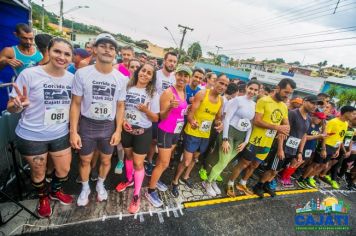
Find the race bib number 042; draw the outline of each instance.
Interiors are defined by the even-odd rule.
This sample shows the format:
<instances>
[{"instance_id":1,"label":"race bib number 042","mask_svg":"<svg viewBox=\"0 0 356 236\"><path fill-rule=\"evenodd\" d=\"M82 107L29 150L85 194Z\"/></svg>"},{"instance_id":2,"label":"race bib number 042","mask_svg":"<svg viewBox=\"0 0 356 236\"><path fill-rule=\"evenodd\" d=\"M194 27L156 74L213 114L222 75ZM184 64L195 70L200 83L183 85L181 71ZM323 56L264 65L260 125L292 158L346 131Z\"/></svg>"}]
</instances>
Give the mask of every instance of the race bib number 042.
<instances>
[{"instance_id":1,"label":"race bib number 042","mask_svg":"<svg viewBox=\"0 0 356 236\"><path fill-rule=\"evenodd\" d=\"M68 123L69 121L69 107L46 107L45 112L44 125L53 125L57 124Z\"/></svg>"}]
</instances>

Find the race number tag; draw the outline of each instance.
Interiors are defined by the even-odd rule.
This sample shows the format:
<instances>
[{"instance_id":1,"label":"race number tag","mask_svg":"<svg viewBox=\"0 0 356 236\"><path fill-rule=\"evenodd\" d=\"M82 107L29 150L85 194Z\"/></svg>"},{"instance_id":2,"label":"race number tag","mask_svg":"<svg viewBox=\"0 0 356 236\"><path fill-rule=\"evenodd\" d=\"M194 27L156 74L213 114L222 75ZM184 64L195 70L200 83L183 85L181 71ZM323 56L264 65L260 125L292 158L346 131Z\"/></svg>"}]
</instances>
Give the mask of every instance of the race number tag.
<instances>
[{"instance_id":1,"label":"race number tag","mask_svg":"<svg viewBox=\"0 0 356 236\"><path fill-rule=\"evenodd\" d=\"M184 121L177 121L177 122L176 126L174 130L174 134L180 134L182 130L184 125Z\"/></svg>"},{"instance_id":2,"label":"race number tag","mask_svg":"<svg viewBox=\"0 0 356 236\"><path fill-rule=\"evenodd\" d=\"M244 132L245 132L251 128L251 124L249 120L247 119L240 119L238 122L237 126L237 130Z\"/></svg>"},{"instance_id":3,"label":"race number tag","mask_svg":"<svg viewBox=\"0 0 356 236\"><path fill-rule=\"evenodd\" d=\"M125 112L125 119L132 125L136 125L140 124L142 116L140 112L136 110L128 110L126 111Z\"/></svg>"},{"instance_id":4,"label":"race number tag","mask_svg":"<svg viewBox=\"0 0 356 236\"><path fill-rule=\"evenodd\" d=\"M342 142L340 140L339 143L338 141L334 147L337 148L340 146Z\"/></svg>"},{"instance_id":5,"label":"race number tag","mask_svg":"<svg viewBox=\"0 0 356 236\"><path fill-rule=\"evenodd\" d=\"M288 140L287 138L286 146L287 146L293 149L297 149L300 143L301 139L296 138L291 136L289 136Z\"/></svg>"},{"instance_id":6,"label":"race number tag","mask_svg":"<svg viewBox=\"0 0 356 236\"><path fill-rule=\"evenodd\" d=\"M312 151L313 150L307 149L305 151L305 157L307 158L311 157Z\"/></svg>"},{"instance_id":7,"label":"race number tag","mask_svg":"<svg viewBox=\"0 0 356 236\"><path fill-rule=\"evenodd\" d=\"M200 128L199 129L200 131L205 132L210 132L212 124L212 121L203 121L201 124Z\"/></svg>"},{"instance_id":8,"label":"race number tag","mask_svg":"<svg viewBox=\"0 0 356 236\"><path fill-rule=\"evenodd\" d=\"M104 120L110 118L112 113L112 107L111 103L95 102L93 102L90 107L90 112L91 116L90 118L98 120Z\"/></svg>"},{"instance_id":9,"label":"race number tag","mask_svg":"<svg viewBox=\"0 0 356 236\"><path fill-rule=\"evenodd\" d=\"M345 147L349 147L351 140L352 139L345 139L344 144Z\"/></svg>"},{"instance_id":10,"label":"race number tag","mask_svg":"<svg viewBox=\"0 0 356 236\"><path fill-rule=\"evenodd\" d=\"M69 121L69 107L47 107L46 106L45 111L44 125L53 125L57 124L68 123Z\"/></svg>"},{"instance_id":11,"label":"race number tag","mask_svg":"<svg viewBox=\"0 0 356 236\"><path fill-rule=\"evenodd\" d=\"M265 137L274 138L277 132L276 130L272 130L268 129L265 134L267 136Z\"/></svg>"}]
</instances>

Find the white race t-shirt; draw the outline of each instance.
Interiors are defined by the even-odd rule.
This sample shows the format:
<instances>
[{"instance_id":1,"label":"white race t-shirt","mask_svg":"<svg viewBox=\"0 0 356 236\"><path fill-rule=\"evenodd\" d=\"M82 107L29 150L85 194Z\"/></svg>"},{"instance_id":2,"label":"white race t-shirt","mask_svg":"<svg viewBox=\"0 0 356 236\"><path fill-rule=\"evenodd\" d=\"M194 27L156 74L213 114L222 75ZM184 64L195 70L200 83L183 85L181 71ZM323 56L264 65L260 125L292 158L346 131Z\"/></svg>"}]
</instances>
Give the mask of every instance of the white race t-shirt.
<instances>
[{"instance_id":1,"label":"white race t-shirt","mask_svg":"<svg viewBox=\"0 0 356 236\"><path fill-rule=\"evenodd\" d=\"M16 83L22 93L25 85L27 89L27 94L30 102L29 106L25 108L21 115L21 118L15 130L16 134L23 139L35 141L50 141L65 136L69 131L68 127L69 117L69 113L71 98L71 92L73 80L73 76L70 72L66 71L63 77L53 77L45 72L42 66L37 66L23 70L17 78ZM16 98L17 94L14 88L9 96Z\"/></svg>"},{"instance_id":2,"label":"white race t-shirt","mask_svg":"<svg viewBox=\"0 0 356 236\"><path fill-rule=\"evenodd\" d=\"M156 90L159 95L161 95L163 92L165 90L171 86L175 83L175 76L174 72L170 73L171 74L167 77L164 75L162 69L157 71L156 72Z\"/></svg>"},{"instance_id":3,"label":"white race t-shirt","mask_svg":"<svg viewBox=\"0 0 356 236\"><path fill-rule=\"evenodd\" d=\"M256 103L252 100L249 99L245 96L240 96L232 99L227 102L226 108L225 112L226 112L223 123L224 123L223 138L227 138L228 134L229 126L232 126L238 130L244 132L248 132L245 139L246 143L249 139L251 133L252 127L251 121L254 117L255 113L255 107Z\"/></svg>"},{"instance_id":4,"label":"white race t-shirt","mask_svg":"<svg viewBox=\"0 0 356 236\"><path fill-rule=\"evenodd\" d=\"M131 87L127 91L125 105L125 119L132 125L138 126L142 128L148 128L152 126L152 123L144 112L142 112L137 109L137 105L140 104L148 105L149 110L155 113L160 113L159 100L159 95L155 92L152 98L146 93L146 88Z\"/></svg>"},{"instance_id":5,"label":"white race t-shirt","mask_svg":"<svg viewBox=\"0 0 356 236\"><path fill-rule=\"evenodd\" d=\"M116 115L117 101L125 101L126 93L126 83L127 79L120 73L114 69L111 73L107 74L100 73L95 67L95 65L92 65L79 69L76 73L74 77L73 87L72 91L74 95L82 97L81 110L81 115L94 120L114 120Z\"/></svg>"}]
</instances>

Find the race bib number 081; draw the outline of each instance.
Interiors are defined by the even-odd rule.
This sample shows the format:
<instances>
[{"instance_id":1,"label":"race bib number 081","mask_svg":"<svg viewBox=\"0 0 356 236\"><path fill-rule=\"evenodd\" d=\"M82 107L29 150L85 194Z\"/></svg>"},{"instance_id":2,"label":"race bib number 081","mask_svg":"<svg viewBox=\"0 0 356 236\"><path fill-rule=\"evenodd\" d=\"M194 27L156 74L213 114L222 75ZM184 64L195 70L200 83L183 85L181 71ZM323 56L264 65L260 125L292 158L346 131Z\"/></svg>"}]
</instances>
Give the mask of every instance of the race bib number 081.
<instances>
[{"instance_id":1,"label":"race bib number 081","mask_svg":"<svg viewBox=\"0 0 356 236\"><path fill-rule=\"evenodd\" d=\"M69 121L69 107L46 107L45 113L44 124L47 125L53 125L57 124L68 123Z\"/></svg>"}]
</instances>

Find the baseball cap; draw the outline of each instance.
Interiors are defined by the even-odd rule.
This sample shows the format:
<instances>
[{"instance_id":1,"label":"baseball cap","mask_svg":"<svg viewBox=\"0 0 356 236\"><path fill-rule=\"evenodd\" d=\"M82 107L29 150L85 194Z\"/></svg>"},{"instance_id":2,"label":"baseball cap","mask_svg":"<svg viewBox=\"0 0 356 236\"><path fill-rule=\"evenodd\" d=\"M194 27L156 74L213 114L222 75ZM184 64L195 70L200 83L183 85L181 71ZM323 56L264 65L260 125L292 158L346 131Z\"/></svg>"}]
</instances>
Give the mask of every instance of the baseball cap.
<instances>
[{"instance_id":1,"label":"baseball cap","mask_svg":"<svg viewBox=\"0 0 356 236\"><path fill-rule=\"evenodd\" d=\"M318 103L322 101L315 95L309 95L305 97L304 96L304 101L310 101L308 102Z\"/></svg>"},{"instance_id":2,"label":"baseball cap","mask_svg":"<svg viewBox=\"0 0 356 236\"><path fill-rule=\"evenodd\" d=\"M176 73L181 72L185 72L190 76L192 76L192 71L188 66L184 65L179 65L176 70Z\"/></svg>"},{"instance_id":3,"label":"baseball cap","mask_svg":"<svg viewBox=\"0 0 356 236\"><path fill-rule=\"evenodd\" d=\"M292 99L291 98L290 102L293 103L303 104L303 99L299 97L296 97Z\"/></svg>"},{"instance_id":4,"label":"baseball cap","mask_svg":"<svg viewBox=\"0 0 356 236\"><path fill-rule=\"evenodd\" d=\"M320 112L314 112L313 115L314 116L318 118L318 119L325 120L327 118L325 114L326 113Z\"/></svg>"},{"instance_id":5,"label":"baseball cap","mask_svg":"<svg viewBox=\"0 0 356 236\"><path fill-rule=\"evenodd\" d=\"M112 43L117 49L118 47L118 46L117 42L114 37L110 34L106 33L102 33L100 34L96 37L94 45L97 46L99 42L104 41L108 41Z\"/></svg>"},{"instance_id":6,"label":"baseball cap","mask_svg":"<svg viewBox=\"0 0 356 236\"><path fill-rule=\"evenodd\" d=\"M90 55L91 54L84 49L80 48L76 48L75 50L74 48L74 55L78 55L82 58L84 59L89 57Z\"/></svg>"}]
</instances>

